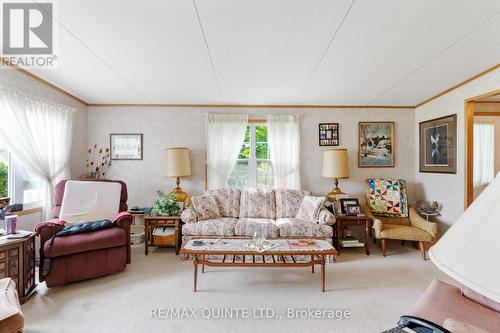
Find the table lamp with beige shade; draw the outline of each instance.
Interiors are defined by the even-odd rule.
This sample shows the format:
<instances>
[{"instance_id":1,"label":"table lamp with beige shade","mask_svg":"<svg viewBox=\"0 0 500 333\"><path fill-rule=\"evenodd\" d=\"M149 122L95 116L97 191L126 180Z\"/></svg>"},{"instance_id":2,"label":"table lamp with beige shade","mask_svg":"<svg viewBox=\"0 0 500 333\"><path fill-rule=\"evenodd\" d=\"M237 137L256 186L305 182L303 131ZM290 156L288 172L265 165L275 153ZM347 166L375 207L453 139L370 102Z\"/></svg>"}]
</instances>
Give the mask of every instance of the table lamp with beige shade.
<instances>
[{"instance_id":1,"label":"table lamp with beige shade","mask_svg":"<svg viewBox=\"0 0 500 333\"><path fill-rule=\"evenodd\" d=\"M343 179L349 177L348 163L348 158L347 149L330 149L323 151L323 169L322 173L323 177L335 179L335 187L326 197L328 201L332 202L336 200L336 196L343 193L338 186L338 179Z\"/></svg>"},{"instance_id":2,"label":"table lamp with beige shade","mask_svg":"<svg viewBox=\"0 0 500 333\"><path fill-rule=\"evenodd\" d=\"M180 187L180 177L186 177L191 176L190 151L188 148L182 147L176 147L172 148L167 148L165 156L166 170L166 178L176 178L176 188L171 192L176 196L177 202L184 202L187 198L187 194Z\"/></svg>"}]
</instances>

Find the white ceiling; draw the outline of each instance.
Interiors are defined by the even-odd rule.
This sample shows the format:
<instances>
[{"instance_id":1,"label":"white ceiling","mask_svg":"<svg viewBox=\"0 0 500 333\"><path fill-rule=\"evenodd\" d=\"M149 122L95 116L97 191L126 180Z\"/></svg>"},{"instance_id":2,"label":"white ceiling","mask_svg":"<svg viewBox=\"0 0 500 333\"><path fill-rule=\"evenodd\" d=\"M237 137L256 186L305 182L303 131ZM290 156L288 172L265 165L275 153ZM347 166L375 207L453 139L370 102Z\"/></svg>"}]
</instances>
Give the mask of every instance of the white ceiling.
<instances>
[{"instance_id":1,"label":"white ceiling","mask_svg":"<svg viewBox=\"0 0 500 333\"><path fill-rule=\"evenodd\" d=\"M356 0L302 0L100 0L59 0L55 6L57 68L44 70L26 69L92 104L115 103L210 104L390 105L414 105L500 62L500 0Z\"/></svg>"}]
</instances>

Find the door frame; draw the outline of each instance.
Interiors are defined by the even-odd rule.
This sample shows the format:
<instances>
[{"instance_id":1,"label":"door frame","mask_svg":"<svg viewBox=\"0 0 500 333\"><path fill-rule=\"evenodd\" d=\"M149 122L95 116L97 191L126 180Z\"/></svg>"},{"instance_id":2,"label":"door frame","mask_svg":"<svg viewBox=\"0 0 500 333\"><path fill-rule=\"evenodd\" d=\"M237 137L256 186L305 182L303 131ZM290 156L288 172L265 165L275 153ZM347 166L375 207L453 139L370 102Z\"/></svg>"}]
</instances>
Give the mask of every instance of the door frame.
<instances>
[{"instance_id":1,"label":"door frame","mask_svg":"<svg viewBox=\"0 0 500 333\"><path fill-rule=\"evenodd\" d=\"M500 94L500 89L466 99L465 102L465 161L465 173L464 171L465 179L465 196L464 200L465 204L465 208L469 207L473 200L473 160L474 154L473 150L474 126L474 116L475 102L479 99L496 95Z\"/></svg>"}]
</instances>

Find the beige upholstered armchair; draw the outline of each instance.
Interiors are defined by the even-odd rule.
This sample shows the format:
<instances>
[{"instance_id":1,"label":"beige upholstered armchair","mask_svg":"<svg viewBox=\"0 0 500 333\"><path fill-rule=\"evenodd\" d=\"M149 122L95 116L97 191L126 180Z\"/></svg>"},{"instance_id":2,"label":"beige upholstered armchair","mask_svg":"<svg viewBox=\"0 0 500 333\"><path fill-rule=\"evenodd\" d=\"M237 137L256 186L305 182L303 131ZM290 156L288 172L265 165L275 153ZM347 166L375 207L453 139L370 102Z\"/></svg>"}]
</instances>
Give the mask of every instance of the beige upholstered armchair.
<instances>
[{"instance_id":1,"label":"beige upholstered armchair","mask_svg":"<svg viewBox=\"0 0 500 333\"><path fill-rule=\"evenodd\" d=\"M366 214L372 218L375 239L381 239L382 255L386 255L386 239L417 242L423 258L426 261L426 247L425 243L432 243L437 239L439 232L437 223L429 222L416 213L414 207L408 207L406 191L406 181L399 179L369 179L366 181L367 189L367 205Z\"/></svg>"}]
</instances>

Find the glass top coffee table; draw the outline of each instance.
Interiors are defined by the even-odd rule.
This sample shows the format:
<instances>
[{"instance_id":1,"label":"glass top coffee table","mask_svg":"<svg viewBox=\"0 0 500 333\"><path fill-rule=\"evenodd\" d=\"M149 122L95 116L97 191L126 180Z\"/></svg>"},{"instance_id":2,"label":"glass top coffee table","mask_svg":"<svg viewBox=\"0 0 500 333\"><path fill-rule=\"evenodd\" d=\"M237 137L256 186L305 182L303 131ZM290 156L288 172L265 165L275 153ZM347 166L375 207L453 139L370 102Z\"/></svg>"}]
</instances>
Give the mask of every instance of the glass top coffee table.
<instances>
[{"instance_id":1,"label":"glass top coffee table","mask_svg":"<svg viewBox=\"0 0 500 333\"><path fill-rule=\"evenodd\" d=\"M311 267L313 274L315 265L321 265L321 271L322 291L325 292L325 273L326 257L338 254L337 250L329 243L323 240L309 239L302 239L272 240L266 241L262 247L256 248L251 240L247 239L191 239L181 250L182 254L193 256L194 274L194 291L197 292L197 277L198 265L202 264L202 274L205 270L205 266L231 267ZM220 260L211 260L207 257L217 256L222 257ZM305 260L302 258L309 258Z\"/></svg>"}]
</instances>

